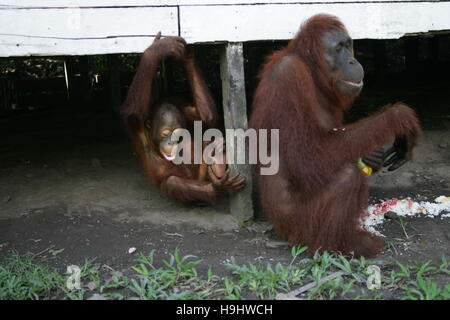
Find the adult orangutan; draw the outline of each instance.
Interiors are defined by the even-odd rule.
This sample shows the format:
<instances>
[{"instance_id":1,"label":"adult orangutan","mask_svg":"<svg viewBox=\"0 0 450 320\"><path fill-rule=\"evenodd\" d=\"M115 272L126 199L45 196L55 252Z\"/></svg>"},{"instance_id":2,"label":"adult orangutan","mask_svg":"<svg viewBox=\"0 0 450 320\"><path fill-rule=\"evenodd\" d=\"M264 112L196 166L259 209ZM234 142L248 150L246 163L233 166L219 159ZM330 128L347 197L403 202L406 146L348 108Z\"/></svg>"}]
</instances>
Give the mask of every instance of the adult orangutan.
<instances>
[{"instance_id":1,"label":"adult orangutan","mask_svg":"<svg viewBox=\"0 0 450 320\"><path fill-rule=\"evenodd\" d=\"M391 170L396 169L412 157L412 150L422 131L414 111L402 103L385 105L378 113L352 124L343 125L343 111L351 106L363 87L363 69L354 56L352 41L343 24L335 17L323 14L312 17L303 24L295 38L289 42L288 46L269 57L260 75L260 82L255 93L249 127L257 129L279 129L280 147L280 169L277 175L259 176L262 208L279 236L290 243L309 246L310 253L327 250L360 256L372 256L383 250L383 241L359 227L358 220L368 203L368 188L366 178L356 164L358 158L369 155L368 160L380 161ZM384 145L395 140L393 147L387 152L377 151Z\"/></svg>"},{"instance_id":2,"label":"adult orangutan","mask_svg":"<svg viewBox=\"0 0 450 320\"><path fill-rule=\"evenodd\" d=\"M150 47L146 49L141 58L138 68L128 92L127 98L121 107L121 112L136 153L140 160L142 166L149 178L167 197L186 202L212 202L221 191L237 191L245 185L245 179L238 175L230 176L223 159L215 159L210 166L204 161L200 164L175 164L173 161L181 141L173 139L172 134L179 132L181 128L191 130L195 120L201 120L203 125L210 127L217 122L217 114L215 104L206 84L196 64L193 48L186 48L186 41L180 37L168 37L161 39L160 32ZM153 101L151 94L153 81L162 61L170 56L183 61L192 93L193 103L187 103L179 99L165 99L161 101ZM216 141L211 143L222 144L223 142ZM224 147L217 145L218 150ZM189 141L191 146L195 145Z\"/></svg>"}]
</instances>

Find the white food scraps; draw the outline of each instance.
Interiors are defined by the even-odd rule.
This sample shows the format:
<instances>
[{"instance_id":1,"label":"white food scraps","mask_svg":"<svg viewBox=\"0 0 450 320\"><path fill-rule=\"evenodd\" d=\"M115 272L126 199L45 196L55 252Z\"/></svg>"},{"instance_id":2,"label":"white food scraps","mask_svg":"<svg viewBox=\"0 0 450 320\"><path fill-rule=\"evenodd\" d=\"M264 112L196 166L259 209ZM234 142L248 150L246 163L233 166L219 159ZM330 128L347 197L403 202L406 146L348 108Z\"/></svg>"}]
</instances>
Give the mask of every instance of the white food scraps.
<instances>
[{"instance_id":1,"label":"white food scraps","mask_svg":"<svg viewBox=\"0 0 450 320\"><path fill-rule=\"evenodd\" d=\"M395 213L397 216L410 217L418 216L431 218L440 217L441 219L446 218L450 218L450 197L446 196L439 196L432 202L425 201L417 202L407 199L400 200L395 198L388 200L382 202L368 207L365 214L359 220L362 228L379 236L385 236L375 229L375 226L382 224L385 219L385 213L390 211Z\"/></svg>"}]
</instances>

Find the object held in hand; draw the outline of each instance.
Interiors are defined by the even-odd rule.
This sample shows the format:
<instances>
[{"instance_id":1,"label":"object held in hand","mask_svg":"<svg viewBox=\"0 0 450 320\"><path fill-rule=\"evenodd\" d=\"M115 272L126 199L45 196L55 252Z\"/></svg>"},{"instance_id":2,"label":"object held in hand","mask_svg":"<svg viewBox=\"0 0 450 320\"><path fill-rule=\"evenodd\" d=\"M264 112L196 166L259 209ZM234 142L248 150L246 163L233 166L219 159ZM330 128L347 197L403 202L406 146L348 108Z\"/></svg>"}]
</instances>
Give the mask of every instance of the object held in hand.
<instances>
[{"instance_id":1,"label":"object held in hand","mask_svg":"<svg viewBox=\"0 0 450 320\"><path fill-rule=\"evenodd\" d=\"M364 163L360 157L357 162L358 167L361 169L366 176L367 177L371 175L372 175L373 170L372 167L369 166Z\"/></svg>"}]
</instances>

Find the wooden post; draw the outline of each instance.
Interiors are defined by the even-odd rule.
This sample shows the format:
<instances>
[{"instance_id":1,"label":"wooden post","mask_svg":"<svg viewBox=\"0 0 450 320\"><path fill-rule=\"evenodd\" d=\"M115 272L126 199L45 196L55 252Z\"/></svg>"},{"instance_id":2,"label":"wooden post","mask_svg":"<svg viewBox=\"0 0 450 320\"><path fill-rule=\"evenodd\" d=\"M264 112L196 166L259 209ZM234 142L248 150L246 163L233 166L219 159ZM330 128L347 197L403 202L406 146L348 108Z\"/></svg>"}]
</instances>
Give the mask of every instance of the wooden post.
<instances>
[{"instance_id":1,"label":"wooden post","mask_svg":"<svg viewBox=\"0 0 450 320\"><path fill-rule=\"evenodd\" d=\"M227 43L221 53L220 65L222 84L224 119L225 129L231 129L242 128L247 130L247 115L244 70L243 47L242 43ZM250 164L229 164L231 174L238 172L246 179L246 187L230 197L230 209L231 213L240 226L253 218L252 187L252 177ZM237 145L235 138L234 140L235 160L238 152L237 147L244 147Z\"/></svg>"},{"instance_id":2,"label":"wooden post","mask_svg":"<svg viewBox=\"0 0 450 320\"><path fill-rule=\"evenodd\" d=\"M121 102L120 83L120 69L119 60L117 55L107 55L107 63L109 76L108 79L108 93L110 104L110 108L118 114Z\"/></svg>"},{"instance_id":3,"label":"wooden post","mask_svg":"<svg viewBox=\"0 0 450 320\"><path fill-rule=\"evenodd\" d=\"M65 78L67 94L67 99L71 107L75 107L76 105L78 92L75 74L75 59L73 56L69 56L65 58L64 63Z\"/></svg>"}]
</instances>

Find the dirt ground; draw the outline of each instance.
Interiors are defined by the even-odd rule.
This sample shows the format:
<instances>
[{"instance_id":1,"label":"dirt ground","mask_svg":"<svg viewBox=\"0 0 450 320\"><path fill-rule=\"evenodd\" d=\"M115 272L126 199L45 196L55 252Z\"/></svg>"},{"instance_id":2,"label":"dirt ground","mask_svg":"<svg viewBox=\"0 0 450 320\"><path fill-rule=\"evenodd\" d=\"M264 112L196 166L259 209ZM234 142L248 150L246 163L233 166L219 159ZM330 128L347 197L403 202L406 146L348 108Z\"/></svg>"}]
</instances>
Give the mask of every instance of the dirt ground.
<instances>
[{"instance_id":1,"label":"dirt ground","mask_svg":"<svg viewBox=\"0 0 450 320\"><path fill-rule=\"evenodd\" d=\"M118 270L123 270L133 264L139 252L148 253L155 248L157 261L173 252L176 246L180 246L183 254L197 255L218 274L225 272L224 263L233 256L240 263L260 261L265 262L290 261L290 249L285 246L275 246L276 237L265 222L258 222L246 228L238 228L229 214L226 199L211 207L198 207L182 204L162 198L158 190L149 184L131 151L128 140L114 115L73 110L63 110L20 115L0 121L0 258L12 249L23 253L30 252L40 257L46 257L50 263L63 268L70 264L81 264L85 258L93 258ZM414 161L393 173L381 173L371 178L371 201L392 197L402 198L410 197L414 200L431 200L440 195L450 196L450 118L424 122L425 134ZM393 256L402 261L432 260L439 261L442 255L450 256L450 219L437 219L410 218L409 241L395 251L390 250L375 259L380 260ZM389 239L406 237L397 222L387 221L381 230ZM62 253L54 257L49 254L49 249L65 249ZM136 253L128 254L129 247L137 247Z\"/></svg>"}]
</instances>

